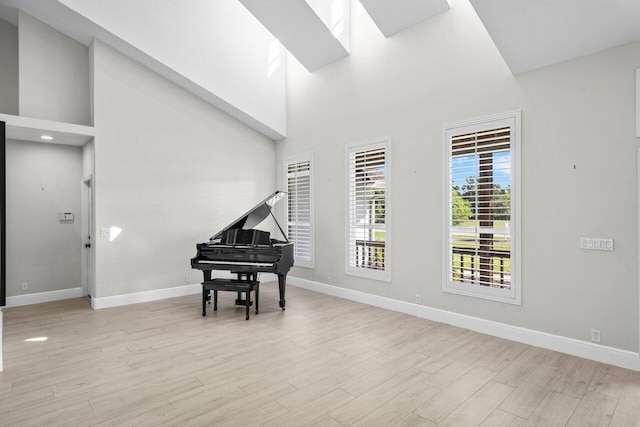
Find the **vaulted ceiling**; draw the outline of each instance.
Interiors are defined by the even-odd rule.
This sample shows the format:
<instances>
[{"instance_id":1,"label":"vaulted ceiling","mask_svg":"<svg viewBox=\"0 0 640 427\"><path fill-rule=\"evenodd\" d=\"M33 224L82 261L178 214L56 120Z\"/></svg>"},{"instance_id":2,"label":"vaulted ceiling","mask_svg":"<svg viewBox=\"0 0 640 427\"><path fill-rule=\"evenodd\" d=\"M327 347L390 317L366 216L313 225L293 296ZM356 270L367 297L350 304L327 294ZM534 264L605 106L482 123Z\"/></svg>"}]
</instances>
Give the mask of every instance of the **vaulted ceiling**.
<instances>
[{"instance_id":1,"label":"vaulted ceiling","mask_svg":"<svg viewBox=\"0 0 640 427\"><path fill-rule=\"evenodd\" d=\"M304 1L272 0L239 0L285 47L308 71L314 71L349 55L350 47L350 16L352 7L348 0L308 0ZM360 0L360 3L386 38L408 27L450 9L449 0Z\"/></svg>"},{"instance_id":2,"label":"vaulted ceiling","mask_svg":"<svg viewBox=\"0 0 640 427\"><path fill-rule=\"evenodd\" d=\"M518 74L626 43L640 40L640 0L360 0L360 5L354 0L198 0L178 3L172 0L25 0L0 0L0 17L15 24L18 8L84 44L97 37L275 140L285 137L285 103L284 98L286 70L279 58L281 51L280 43L311 72L349 55L350 14L353 7L363 7L385 37L392 37L409 26L424 22L463 1L471 3L513 74ZM254 55L265 63L264 70L246 59ZM244 62L236 60L233 49L243 49ZM257 81L256 90L247 92L246 85ZM273 108L276 97L283 106Z\"/></svg>"},{"instance_id":3,"label":"vaulted ceiling","mask_svg":"<svg viewBox=\"0 0 640 427\"><path fill-rule=\"evenodd\" d=\"M518 74L592 53L616 46L640 40L640 1L636 0L469 0L473 6L513 74Z\"/></svg>"},{"instance_id":4,"label":"vaulted ceiling","mask_svg":"<svg viewBox=\"0 0 640 427\"><path fill-rule=\"evenodd\" d=\"M640 0L468 0L473 6L513 74L518 74L620 45L640 40ZM265 25L306 68L312 71L348 55L349 45L335 33L335 16L327 19L328 14L348 13L348 0L310 0L294 2L286 0L239 0ZM390 37L406 28L446 11L457 2L466 0L360 0L361 4L385 37ZM318 32L314 30L323 21L329 31ZM335 37L341 41L343 49L336 48ZM323 46L320 42L322 38L327 38Z\"/></svg>"}]
</instances>

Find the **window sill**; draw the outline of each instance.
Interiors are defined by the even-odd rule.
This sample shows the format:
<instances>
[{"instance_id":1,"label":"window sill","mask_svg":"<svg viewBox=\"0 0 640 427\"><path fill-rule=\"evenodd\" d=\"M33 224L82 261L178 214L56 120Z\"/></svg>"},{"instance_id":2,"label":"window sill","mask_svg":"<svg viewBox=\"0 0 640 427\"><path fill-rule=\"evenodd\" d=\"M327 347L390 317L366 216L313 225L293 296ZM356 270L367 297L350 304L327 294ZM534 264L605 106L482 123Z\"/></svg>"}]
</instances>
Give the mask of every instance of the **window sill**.
<instances>
[{"instance_id":1,"label":"window sill","mask_svg":"<svg viewBox=\"0 0 640 427\"><path fill-rule=\"evenodd\" d=\"M514 293L510 290L500 290L493 288L484 288L477 285L464 285L452 283L446 283L443 287L443 292L461 295L488 300L516 305L522 305L520 296Z\"/></svg>"},{"instance_id":2,"label":"window sill","mask_svg":"<svg viewBox=\"0 0 640 427\"><path fill-rule=\"evenodd\" d=\"M347 275L359 277L381 281L387 282L391 282L391 279L389 270L382 271L380 270L374 270L362 268L352 268L346 268L345 274Z\"/></svg>"}]
</instances>

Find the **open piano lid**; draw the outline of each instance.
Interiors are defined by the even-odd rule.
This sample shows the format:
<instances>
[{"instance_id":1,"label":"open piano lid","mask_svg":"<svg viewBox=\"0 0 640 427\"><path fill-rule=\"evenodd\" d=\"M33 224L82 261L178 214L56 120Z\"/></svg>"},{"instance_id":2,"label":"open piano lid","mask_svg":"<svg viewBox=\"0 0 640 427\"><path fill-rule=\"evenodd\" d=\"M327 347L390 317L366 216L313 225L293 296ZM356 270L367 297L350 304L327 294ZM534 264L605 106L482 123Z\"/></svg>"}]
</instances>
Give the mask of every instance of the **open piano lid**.
<instances>
[{"instance_id":1,"label":"open piano lid","mask_svg":"<svg viewBox=\"0 0 640 427\"><path fill-rule=\"evenodd\" d=\"M210 241L221 239L224 232L231 229L251 229L258 225L269 216L272 216L285 239L288 243L288 238L271 212L272 207L280 200L285 197L286 197L287 193L282 191L276 191L229 225L211 237Z\"/></svg>"}]
</instances>

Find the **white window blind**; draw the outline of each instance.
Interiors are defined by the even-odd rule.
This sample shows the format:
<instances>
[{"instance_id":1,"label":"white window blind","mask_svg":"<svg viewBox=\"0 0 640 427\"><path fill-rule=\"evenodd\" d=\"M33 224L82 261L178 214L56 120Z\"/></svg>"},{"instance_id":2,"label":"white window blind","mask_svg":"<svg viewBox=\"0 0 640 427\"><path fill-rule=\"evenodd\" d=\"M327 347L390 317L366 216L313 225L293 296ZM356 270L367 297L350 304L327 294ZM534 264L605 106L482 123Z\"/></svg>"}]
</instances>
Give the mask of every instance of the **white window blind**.
<instances>
[{"instance_id":1,"label":"white window blind","mask_svg":"<svg viewBox=\"0 0 640 427\"><path fill-rule=\"evenodd\" d=\"M287 225L288 231L288 239L294 243L294 255L296 266L314 267L313 240L313 220L312 197L312 176L311 171L312 163L310 155L303 158L285 160L286 176L286 187L288 194Z\"/></svg>"},{"instance_id":2,"label":"white window blind","mask_svg":"<svg viewBox=\"0 0 640 427\"><path fill-rule=\"evenodd\" d=\"M516 200L518 182L514 173L517 168L515 151L519 151L514 143L520 139L515 128L516 117L484 121L473 125L453 127L446 131L446 140L448 156L447 204L446 273L446 289L496 300L519 303L519 285L515 274L518 268L516 247L518 218L518 210Z\"/></svg>"},{"instance_id":3,"label":"white window blind","mask_svg":"<svg viewBox=\"0 0 640 427\"><path fill-rule=\"evenodd\" d=\"M347 273L382 280L390 280L389 257L389 217L388 213L389 199L389 167L388 138L371 142L347 146L347 222L348 226L347 235Z\"/></svg>"}]
</instances>

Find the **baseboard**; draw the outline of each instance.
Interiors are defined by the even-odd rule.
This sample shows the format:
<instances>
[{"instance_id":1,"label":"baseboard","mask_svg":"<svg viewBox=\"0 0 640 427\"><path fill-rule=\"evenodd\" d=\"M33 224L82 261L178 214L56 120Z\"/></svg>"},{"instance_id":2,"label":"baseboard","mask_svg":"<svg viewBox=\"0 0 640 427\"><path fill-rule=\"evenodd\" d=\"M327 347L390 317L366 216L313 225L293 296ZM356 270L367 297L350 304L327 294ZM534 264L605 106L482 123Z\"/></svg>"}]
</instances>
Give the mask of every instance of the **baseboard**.
<instances>
[{"instance_id":1,"label":"baseboard","mask_svg":"<svg viewBox=\"0 0 640 427\"><path fill-rule=\"evenodd\" d=\"M202 292L201 284L193 284L169 288L126 294L97 298L91 298L91 307L94 309L101 309L126 305L146 302L189 295L198 294ZM259 279L261 282L265 283L273 281L277 281L277 275L270 273L261 273Z\"/></svg>"},{"instance_id":2,"label":"baseboard","mask_svg":"<svg viewBox=\"0 0 640 427\"><path fill-rule=\"evenodd\" d=\"M10 296L6 298L6 307L12 307L35 304L55 301L83 297L83 291L81 287L51 291L29 294L14 296Z\"/></svg>"},{"instance_id":3,"label":"baseboard","mask_svg":"<svg viewBox=\"0 0 640 427\"><path fill-rule=\"evenodd\" d=\"M518 342L540 347L636 371L640 371L640 357L638 353L524 328L465 315L421 305L410 303L290 276L287 281L290 285L334 296L431 320ZM91 308L100 309L152 301L201 293L201 284L193 284L177 287L91 299ZM41 303L73 298L83 297L82 287L69 289L6 297L7 307L11 307ZM262 282L277 280L275 275L264 274L260 278ZM2 362L0 358L0 371L2 368Z\"/></svg>"},{"instance_id":4,"label":"baseboard","mask_svg":"<svg viewBox=\"0 0 640 427\"><path fill-rule=\"evenodd\" d=\"M91 299L91 307L94 309L101 309L139 303L154 301L163 299L179 297L189 295L198 294L202 292L201 284L193 284L169 288L126 294Z\"/></svg>"},{"instance_id":5,"label":"baseboard","mask_svg":"<svg viewBox=\"0 0 640 427\"><path fill-rule=\"evenodd\" d=\"M530 345L544 348L640 372L640 354L638 353L551 334L456 313L448 311L379 296L294 277L288 277L287 283L294 286L342 298L423 318Z\"/></svg>"}]
</instances>

